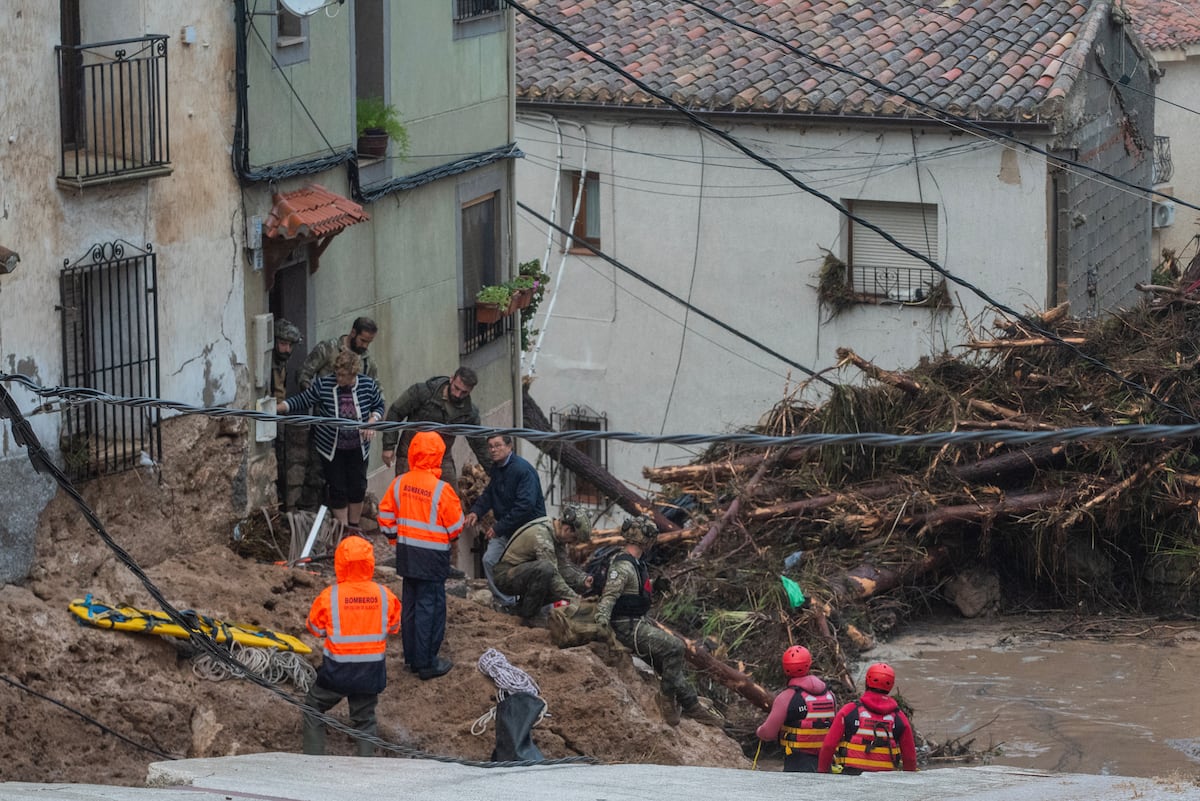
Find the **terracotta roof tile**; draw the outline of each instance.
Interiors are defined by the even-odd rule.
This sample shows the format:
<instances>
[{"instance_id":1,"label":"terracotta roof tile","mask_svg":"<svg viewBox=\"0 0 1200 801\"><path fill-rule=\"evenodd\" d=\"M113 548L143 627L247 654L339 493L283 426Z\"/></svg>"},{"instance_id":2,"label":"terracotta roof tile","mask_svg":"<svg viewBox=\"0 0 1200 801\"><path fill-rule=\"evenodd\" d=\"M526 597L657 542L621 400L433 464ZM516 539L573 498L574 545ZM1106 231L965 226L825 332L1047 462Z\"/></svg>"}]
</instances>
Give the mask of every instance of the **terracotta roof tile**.
<instances>
[{"instance_id":1,"label":"terracotta roof tile","mask_svg":"<svg viewBox=\"0 0 1200 801\"><path fill-rule=\"evenodd\" d=\"M1125 0L1125 6L1132 16L1132 24L1139 37L1152 50L1180 49L1200 42L1200 0Z\"/></svg>"},{"instance_id":2,"label":"terracotta roof tile","mask_svg":"<svg viewBox=\"0 0 1200 801\"><path fill-rule=\"evenodd\" d=\"M348 226L371 219L361 205L348 198L329 191L317 184L310 184L300 189L285 193L276 193L273 198L273 206L264 223L264 234L271 239L294 239L307 236L320 237L336 234Z\"/></svg>"},{"instance_id":3,"label":"terracotta roof tile","mask_svg":"<svg viewBox=\"0 0 1200 801\"><path fill-rule=\"evenodd\" d=\"M1081 60L1071 51L1092 46L1081 34L1090 4L1066 0L959 0L934 6L916 5L910 0L724 0L719 9L740 22L772 32L818 58L879 80L896 92L922 96L933 106L976 118L1026 119L1046 97L1067 95L1078 70L1061 68L1063 58ZM771 42L727 24L677 0L525 0L525 7L575 36L595 52L615 61L656 89L694 108L777 112L906 115L920 113L900 98L782 49ZM518 98L526 101L610 103L623 106L661 106L660 102L534 23L518 15L517 46ZM1168 5L1150 0L1126 0L1132 7ZM1200 0L1181 0L1182 5L1200 5Z\"/></svg>"}]
</instances>

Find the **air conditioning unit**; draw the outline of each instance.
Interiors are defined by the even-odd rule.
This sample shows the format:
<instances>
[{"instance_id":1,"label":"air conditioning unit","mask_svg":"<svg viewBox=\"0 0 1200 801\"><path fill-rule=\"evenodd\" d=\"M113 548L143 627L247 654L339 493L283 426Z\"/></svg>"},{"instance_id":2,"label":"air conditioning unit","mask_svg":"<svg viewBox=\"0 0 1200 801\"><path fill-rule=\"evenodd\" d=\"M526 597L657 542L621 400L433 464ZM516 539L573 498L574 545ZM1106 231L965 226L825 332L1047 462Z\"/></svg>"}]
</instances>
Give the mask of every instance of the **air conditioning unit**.
<instances>
[{"instance_id":1,"label":"air conditioning unit","mask_svg":"<svg viewBox=\"0 0 1200 801\"><path fill-rule=\"evenodd\" d=\"M1170 226L1174 223L1176 210L1175 202L1170 201L1154 201L1152 204L1152 227L1156 229L1165 228Z\"/></svg>"}]
</instances>

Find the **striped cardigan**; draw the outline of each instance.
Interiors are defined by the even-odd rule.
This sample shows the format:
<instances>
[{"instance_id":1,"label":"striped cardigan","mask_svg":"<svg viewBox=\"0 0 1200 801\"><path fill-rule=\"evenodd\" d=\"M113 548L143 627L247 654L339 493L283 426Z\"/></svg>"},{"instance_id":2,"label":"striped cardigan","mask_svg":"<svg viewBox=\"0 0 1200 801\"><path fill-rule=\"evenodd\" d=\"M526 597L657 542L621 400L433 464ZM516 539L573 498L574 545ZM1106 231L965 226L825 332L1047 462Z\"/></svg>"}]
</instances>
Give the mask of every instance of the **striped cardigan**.
<instances>
[{"instance_id":1,"label":"striped cardigan","mask_svg":"<svg viewBox=\"0 0 1200 801\"><path fill-rule=\"evenodd\" d=\"M338 418L337 383L336 374L327 374L314 380L307 389L286 399L289 413L311 408L315 416ZM360 422L366 422L372 413L383 419L385 404L376 381L365 374L359 374L352 388L357 418ZM314 425L313 429L316 449L327 460L332 460L336 449L338 427L327 425ZM368 458L370 443L364 439L361 443L363 460Z\"/></svg>"}]
</instances>

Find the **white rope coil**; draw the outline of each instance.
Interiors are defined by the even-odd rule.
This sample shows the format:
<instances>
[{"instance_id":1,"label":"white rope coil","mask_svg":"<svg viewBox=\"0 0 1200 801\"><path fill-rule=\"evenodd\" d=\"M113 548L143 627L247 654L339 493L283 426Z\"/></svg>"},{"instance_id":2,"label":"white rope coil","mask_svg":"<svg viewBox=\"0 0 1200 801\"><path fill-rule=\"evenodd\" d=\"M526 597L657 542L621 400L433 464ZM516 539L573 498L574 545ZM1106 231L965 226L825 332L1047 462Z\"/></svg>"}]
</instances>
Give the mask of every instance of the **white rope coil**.
<instances>
[{"instance_id":1,"label":"white rope coil","mask_svg":"<svg viewBox=\"0 0 1200 801\"><path fill-rule=\"evenodd\" d=\"M535 681L524 671L512 665L503 654L495 649L490 648L480 656L477 665L479 671L493 680L497 687L496 695L498 703L511 695L524 692L541 698L540 689ZM470 730L473 735L479 736L485 733L490 722L495 719L497 707L493 706L472 724ZM543 698L542 710L534 726L538 725L548 714L548 706Z\"/></svg>"},{"instance_id":2,"label":"white rope coil","mask_svg":"<svg viewBox=\"0 0 1200 801\"><path fill-rule=\"evenodd\" d=\"M511 664L503 654L495 649L490 648L483 653L478 661L478 669L493 680L497 686L497 701L502 700L509 695L520 692L527 693L540 697L540 689L536 683L527 673Z\"/></svg>"},{"instance_id":3,"label":"white rope coil","mask_svg":"<svg viewBox=\"0 0 1200 801\"><path fill-rule=\"evenodd\" d=\"M252 672L257 673L273 684L277 685L289 682L302 692L307 692L316 676L316 670L297 653L246 646L236 642L230 644L231 655ZM222 681L232 678L242 678L246 675L243 670L228 665L207 654L198 654L192 658L193 675L206 680Z\"/></svg>"}]
</instances>

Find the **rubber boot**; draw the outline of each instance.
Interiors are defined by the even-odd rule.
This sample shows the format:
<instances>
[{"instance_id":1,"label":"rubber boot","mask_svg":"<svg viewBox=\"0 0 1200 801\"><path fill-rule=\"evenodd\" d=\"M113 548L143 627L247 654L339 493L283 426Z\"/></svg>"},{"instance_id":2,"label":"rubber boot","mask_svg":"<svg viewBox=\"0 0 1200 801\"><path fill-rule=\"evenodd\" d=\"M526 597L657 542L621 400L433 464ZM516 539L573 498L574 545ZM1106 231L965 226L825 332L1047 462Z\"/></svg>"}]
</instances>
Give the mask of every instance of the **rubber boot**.
<instances>
[{"instance_id":1,"label":"rubber boot","mask_svg":"<svg viewBox=\"0 0 1200 801\"><path fill-rule=\"evenodd\" d=\"M675 727L679 725L681 719L680 714L680 706L673 697L669 696L665 693L658 694L658 706L664 720L669 726Z\"/></svg>"},{"instance_id":2,"label":"rubber boot","mask_svg":"<svg viewBox=\"0 0 1200 801\"><path fill-rule=\"evenodd\" d=\"M721 728L726 720L715 710L710 699L699 697L691 705L683 707L683 715L695 720L701 724Z\"/></svg>"}]
</instances>

